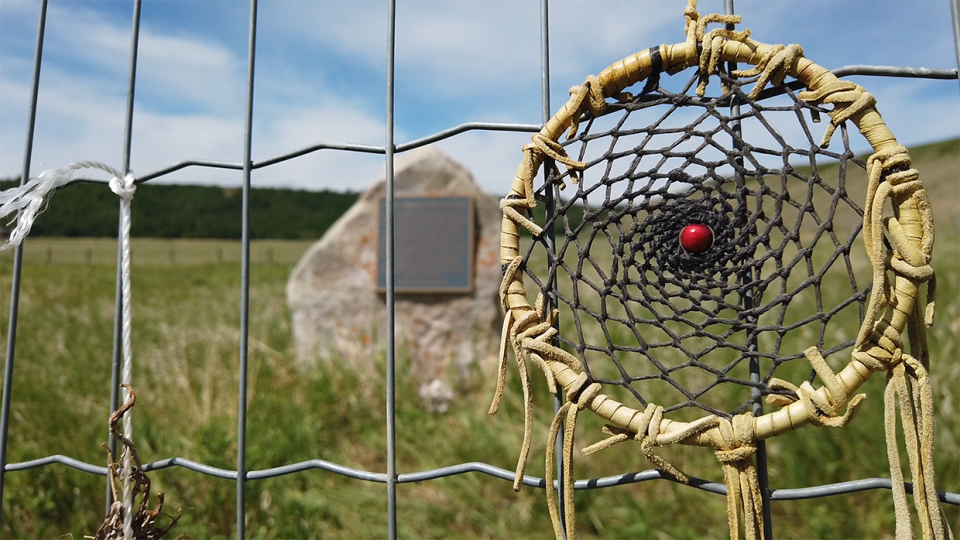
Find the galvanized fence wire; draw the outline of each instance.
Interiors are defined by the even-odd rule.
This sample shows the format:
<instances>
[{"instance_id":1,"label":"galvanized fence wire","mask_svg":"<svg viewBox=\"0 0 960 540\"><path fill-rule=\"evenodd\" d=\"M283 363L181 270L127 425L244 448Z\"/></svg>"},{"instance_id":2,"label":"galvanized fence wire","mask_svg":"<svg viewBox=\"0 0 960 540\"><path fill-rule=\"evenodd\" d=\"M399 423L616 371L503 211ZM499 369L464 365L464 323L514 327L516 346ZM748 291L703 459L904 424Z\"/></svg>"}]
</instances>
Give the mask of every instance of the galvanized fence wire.
<instances>
[{"instance_id":1,"label":"galvanized fence wire","mask_svg":"<svg viewBox=\"0 0 960 540\"><path fill-rule=\"evenodd\" d=\"M515 473L483 462L464 463L415 473L398 473L396 463L395 385L394 252L394 155L472 131L522 132L537 133L543 125L535 124L476 122L465 123L404 144L394 144L394 106L396 1L388 0L386 112L385 142L384 147L337 142L321 142L257 162L252 161L253 102L255 74L258 0L251 0L243 157L242 163L189 159L137 177L137 184L160 178L180 170L195 167L242 171L242 210L238 432L237 470L222 469L177 456L143 464L144 472L177 467L236 482L236 537L245 538L245 482L319 469L353 479L387 484L388 538L397 538L396 485L424 481L470 473L480 473L511 482ZM386 171L386 246L387 289L386 438L387 455L386 474L361 470L322 460L309 460L264 470L246 470L247 389L250 270L250 195L252 171L325 150L385 155ZM16 248L12 267L10 309L0 420L0 519L2 523L4 477L8 473L58 464L105 477L109 469L59 454L13 464L7 461L9 426L23 253L22 245ZM758 469L762 471L761 490L765 497L765 521L769 523L769 501L807 499L878 489L891 489L891 479L873 478L794 489L771 489L766 478L766 458L758 452ZM41 0L32 79L32 89L21 178L22 185L30 176L48 1ZM141 0L134 0L127 97L121 172L129 173L140 27ZM856 75L958 80L958 70L903 67L854 65L833 70L837 76ZM542 122L546 123L552 115L550 99L548 0L540 0ZM653 480L677 481L657 469L575 481L575 490L598 489ZM119 408L120 355L122 291L120 287L120 255L118 245L116 316L110 397L110 411ZM725 485L691 477L689 487L725 495ZM956 2L951 2L955 45L960 66L960 27ZM960 507L960 493L939 491L939 500ZM545 479L527 475L522 484L546 490ZM112 503L112 493L108 483L106 491L106 507ZM116 452L117 441L109 434L110 451ZM733 13L733 0L725 0L726 13ZM772 97L783 89L767 90L761 97ZM559 489L562 479L556 479L551 489ZM772 537L772 527L767 527L766 537ZM906 483L907 492L912 494L912 485ZM552 211L552 199L546 206Z\"/></svg>"}]
</instances>

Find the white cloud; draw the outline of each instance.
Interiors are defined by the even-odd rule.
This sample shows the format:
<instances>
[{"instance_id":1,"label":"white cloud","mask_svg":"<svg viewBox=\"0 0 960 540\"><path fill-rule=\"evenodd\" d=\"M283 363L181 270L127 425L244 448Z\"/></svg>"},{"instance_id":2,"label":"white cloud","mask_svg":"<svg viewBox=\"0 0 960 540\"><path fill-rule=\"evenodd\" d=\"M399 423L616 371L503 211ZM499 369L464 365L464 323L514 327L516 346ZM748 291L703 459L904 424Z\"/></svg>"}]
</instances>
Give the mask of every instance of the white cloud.
<instances>
[{"instance_id":1,"label":"white cloud","mask_svg":"<svg viewBox=\"0 0 960 540\"><path fill-rule=\"evenodd\" d=\"M9 1L6 1L0 4L0 16L5 17L23 16L25 15L33 18L35 22L38 9L36 3L23 0L13 0Z\"/></svg>"},{"instance_id":2,"label":"white cloud","mask_svg":"<svg viewBox=\"0 0 960 540\"><path fill-rule=\"evenodd\" d=\"M244 102L245 86L245 65L225 47L195 39L160 35L151 30L142 34L138 59L138 84L140 89L151 96L151 100L163 103L175 102L216 112L222 115L234 114Z\"/></svg>"},{"instance_id":3,"label":"white cloud","mask_svg":"<svg viewBox=\"0 0 960 540\"><path fill-rule=\"evenodd\" d=\"M272 117L261 126L255 125L254 154L257 162L318 143L348 143L382 147L385 136L385 125L383 119L369 115L346 101L329 99L312 107L297 107L284 110L276 117ZM325 149L260 171L258 175L274 185L314 189L361 190L383 175L383 156L360 156L345 151Z\"/></svg>"},{"instance_id":4,"label":"white cloud","mask_svg":"<svg viewBox=\"0 0 960 540\"><path fill-rule=\"evenodd\" d=\"M132 165L137 172L143 173L165 167L186 159L202 159L240 163L243 145L243 120L223 119L208 115L186 115L178 116L159 114L148 111L135 112L133 155ZM185 177L197 177L197 173L188 173ZM198 137L197 133L202 133L203 137Z\"/></svg>"},{"instance_id":5,"label":"white cloud","mask_svg":"<svg viewBox=\"0 0 960 540\"><path fill-rule=\"evenodd\" d=\"M63 65L67 62L54 62L62 69L84 69L87 76L119 78L124 77L128 63L130 39L129 28L111 24L101 13L78 6L54 6L48 13L47 39L43 49L46 56L52 54L67 60L73 65Z\"/></svg>"},{"instance_id":6,"label":"white cloud","mask_svg":"<svg viewBox=\"0 0 960 540\"><path fill-rule=\"evenodd\" d=\"M902 79L890 79L868 78L864 77L857 81L877 98L877 108L888 126L901 143L908 145L922 144L957 137L960 132L960 102L957 98L957 81L921 81Z\"/></svg>"},{"instance_id":7,"label":"white cloud","mask_svg":"<svg viewBox=\"0 0 960 540\"><path fill-rule=\"evenodd\" d=\"M322 141L383 146L386 8L382 2L266 2L261 2L253 151L257 162ZM414 1L398 3L396 88L397 142L406 142L467 121L534 123L540 122L540 67L539 2L458 2ZM234 2L204 4L208 18L178 22L178 13L197 5L172 3L143 12L132 164L141 175L189 159L241 161L246 72L245 27ZM38 118L34 172L78 159L98 159L118 166L122 145L129 38L129 15L119 16L115 3L52 4ZM925 64L931 67L953 67L951 36L947 2L883 2L881 15L852 16L870 6L858 1L793 3L741 0L736 5L758 40L803 43L809 57L830 68L849 63ZM559 0L550 3L552 110L556 112L567 98L566 89L623 57L656 44L682 42L684 0L600 3ZM900 140L910 145L959 135L960 106L955 82L859 78L877 96L883 116ZM19 174L29 92L32 47L22 46L34 38L35 3L3 1L0 16L5 36L18 35L17 45L0 49L0 177ZM255 172L255 184L359 190L383 174L383 157L325 150ZM493 193L507 192L529 134L468 132L438 145L470 168L479 183ZM238 184L238 172L189 168L163 180ZM898 20L924 25L926 32L896 33ZM701 12L723 10L720 0L701 0ZM218 9L231 11L220 19L215 16ZM910 51L924 51L922 63ZM226 32L223 21L238 27Z\"/></svg>"},{"instance_id":8,"label":"white cloud","mask_svg":"<svg viewBox=\"0 0 960 540\"><path fill-rule=\"evenodd\" d=\"M98 85L90 81L65 80L52 72L45 80L47 84L42 86L38 98L38 107L33 157L32 174L36 175L44 169L63 165L71 161L94 160L118 164L121 152L124 102L114 96L103 96ZM23 111L23 123L16 123L9 129L5 118L1 139L3 146L0 150L1 177L19 176L25 140L26 110L29 104L30 87L7 79L0 87L0 97L5 103L5 107L12 105Z\"/></svg>"},{"instance_id":9,"label":"white cloud","mask_svg":"<svg viewBox=\"0 0 960 540\"><path fill-rule=\"evenodd\" d=\"M521 87L530 86L539 98L540 27L539 2L457 2L422 0L400 3L397 7L396 51L398 84L447 98L487 94L486 99L496 99L497 94L515 92ZM636 2L619 1L603 3L602 18L594 2L553 2L550 11L552 68L554 72L575 71L579 79L592 68L611 62L630 50L630 44L671 25L682 30L683 0L658 4L658 9L645 11L641 17L616 17L618 13L636 11ZM382 4L366 2L266 2L262 18L283 26L288 38L298 40L305 50L315 49L320 55L331 49L350 62L375 66L382 71L385 60L386 9Z\"/></svg>"},{"instance_id":10,"label":"white cloud","mask_svg":"<svg viewBox=\"0 0 960 540\"><path fill-rule=\"evenodd\" d=\"M214 42L202 35L168 35L151 27L150 20L141 22L137 61L137 96L139 105L180 114L184 108L212 111L224 115L244 104L245 62L235 56L226 45ZM55 55L52 68L56 72L69 74L79 80L99 80L116 92L125 95L129 68L130 34L129 22L120 23L92 10L65 5L51 12L51 38L47 53ZM68 61L57 61L60 56ZM64 31L68 24L71 31Z\"/></svg>"},{"instance_id":11,"label":"white cloud","mask_svg":"<svg viewBox=\"0 0 960 540\"><path fill-rule=\"evenodd\" d=\"M264 31L264 35L282 39L286 36L301 43L303 50L313 50L323 54L331 54L348 58L353 62L360 62L379 67L385 62L387 21L386 4L379 2L281 2L262 2L257 25Z\"/></svg>"},{"instance_id":12,"label":"white cloud","mask_svg":"<svg viewBox=\"0 0 960 540\"><path fill-rule=\"evenodd\" d=\"M472 131L439 143L437 147L467 168L473 176L475 181L487 191L500 196L507 195L522 158L522 147L530 141L530 133L508 133L481 131Z\"/></svg>"}]
</instances>

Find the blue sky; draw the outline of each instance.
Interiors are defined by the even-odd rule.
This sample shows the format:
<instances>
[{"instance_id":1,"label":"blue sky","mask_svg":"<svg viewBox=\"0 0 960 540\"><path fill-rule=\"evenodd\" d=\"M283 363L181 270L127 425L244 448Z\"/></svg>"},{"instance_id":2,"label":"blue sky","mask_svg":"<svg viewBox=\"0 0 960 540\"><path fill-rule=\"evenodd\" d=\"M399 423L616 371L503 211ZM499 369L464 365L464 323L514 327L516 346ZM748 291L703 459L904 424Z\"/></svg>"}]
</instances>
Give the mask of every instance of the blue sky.
<instances>
[{"instance_id":1,"label":"blue sky","mask_svg":"<svg viewBox=\"0 0 960 540\"><path fill-rule=\"evenodd\" d=\"M253 157L261 161L320 141L384 145L387 5L385 1L260 0ZM467 122L541 123L539 0L397 1L396 136L398 144ZM132 159L134 173L147 173L189 158L239 162L242 157L249 3L242 0L147 0L143 2ZM50 1L32 174L78 160L98 160L120 167L132 1ZM800 43L808 58L830 69L855 64L956 68L949 0L737 0L736 7L756 39L769 43ZM650 46L683 41L683 0L580 1L557 0L550 2L552 111L563 105L568 89L623 57ZM0 5L0 177L18 176L22 165L39 1L1 0ZM960 87L957 82L859 77L853 79L877 97L881 114L902 143L912 145L960 136ZM383 175L383 157L326 150L253 173L255 187L361 190ZM508 189L529 134L472 132L438 144L439 148L467 166L484 189L501 195ZM167 182L237 185L240 172L190 168L165 178ZM700 13L723 11L722 0L700 0Z\"/></svg>"}]
</instances>

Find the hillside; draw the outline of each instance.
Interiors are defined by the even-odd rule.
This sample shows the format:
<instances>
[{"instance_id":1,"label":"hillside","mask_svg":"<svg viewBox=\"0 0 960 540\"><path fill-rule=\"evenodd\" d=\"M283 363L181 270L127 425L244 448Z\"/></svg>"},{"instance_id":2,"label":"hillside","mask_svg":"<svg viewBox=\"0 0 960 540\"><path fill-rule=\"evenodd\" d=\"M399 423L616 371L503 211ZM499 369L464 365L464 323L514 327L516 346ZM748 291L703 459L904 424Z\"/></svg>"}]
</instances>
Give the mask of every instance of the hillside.
<instances>
[{"instance_id":1,"label":"hillside","mask_svg":"<svg viewBox=\"0 0 960 540\"><path fill-rule=\"evenodd\" d=\"M200 238L239 239L241 235L240 219L242 200L240 189L204 186L145 184L138 187L134 203L133 236L155 238ZM251 237L258 239L317 239L357 200L358 193L323 191L316 192L282 189L253 189L251 196ZM31 236L78 237L116 237L119 208L116 196L102 185L81 183L63 188L50 199L49 206L33 226ZM0 188L5 189L19 184L17 180L0 181Z\"/></svg>"},{"instance_id":2,"label":"hillside","mask_svg":"<svg viewBox=\"0 0 960 540\"><path fill-rule=\"evenodd\" d=\"M202 238L235 239L240 237L240 213L242 201L239 188L180 185L145 184L139 187L134 205L133 235L137 237L162 238ZM318 239L358 198L359 193L323 191L318 192L283 189L252 189L251 233L254 239ZM115 237L118 218L118 204L115 196L101 185L76 184L60 190L52 199L43 217L36 222L31 235L36 236L77 237ZM955 235L960 224L960 138L911 148L910 152L932 203L937 223ZM857 169L849 172L848 190L854 201L862 201L865 188L865 174ZM17 185L17 180L0 181L0 190ZM534 210L537 222L542 222L543 205ZM580 220L579 212L569 212L573 225ZM827 175L832 167L828 165L820 171Z\"/></svg>"},{"instance_id":3,"label":"hillside","mask_svg":"<svg viewBox=\"0 0 960 540\"><path fill-rule=\"evenodd\" d=\"M952 235L956 235L960 226L960 138L910 149L910 153L915 165L921 173L921 179L930 198L936 223L940 231L949 230Z\"/></svg>"},{"instance_id":4,"label":"hillside","mask_svg":"<svg viewBox=\"0 0 960 540\"><path fill-rule=\"evenodd\" d=\"M133 435L145 463L177 456L229 470L236 468L239 389L237 363L240 352L237 299L241 284L238 241L135 240L133 312L134 384L138 396ZM47 238L26 243L15 344L18 369L13 370L8 464L59 454L103 466L116 300L115 241ZM250 274L249 377L246 468L255 472L316 459L368 471L382 471L386 458L384 352L369 358L378 369L362 374L341 361L321 364L311 371L298 370L285 288L296 257L269 250L271 242L255 242L250 256L258 264ZM401 344L396 359L397 469L405 474L469 462L485 462L512 472L523 442L524 394L514 365L498 416L486 414L497 382L480 370L465 370L457 399L444 416L422 410L407 348ZM960 141L952 140L910 150L933 203L937 224L936 269L939 288L936 323L928 334L936 430L934 460L939 490L960 492L960 435L956 398L960 380L960 277L957 218L960 214ZM379 538L387 528L383 484L359 481L320 469L266 479L250 478L245 487L249 536L268 538ZM552 529L542 489L528 487L515 494L508 481L475 472L426 482L401 483L397 500L401 538L539 538ZM727 533L726 498L672 482L654 481L576 492L579 533L586 538L712 538ZM889 476L884 434L884 376L876 373L862 390L868 395L854 421L842 429L807 428L766 441L771 487L778 490ZM77 538L95 532L103 520L104 477L59 465L7 472L0 538ZM778 538L886 538L896 529L889 490L876 489L818 499L777 501L770 509ZM160 525L179 509L183 516L170 535L225 539L234 533L235 482L174 466L149 472L155 491L167 494ZM135 220L194 236L223 222L239 223L239 191L220 188L146 185L137 193ZM578 450L601 439L604 419L584 413L577 419L575 476L582 479L624 475L653 467L636 447L623 444L584 457ZM59 193L37 226L58 223L101 223L106 236L115 230L117 198L101 186L76 186ZM255 234L272 234L305 217L320 216L323 197L357 196L279 190L253 190ZM544 450L554 404L542 376L532 376L533 434L528 475L545 475ZM673 446L657 453L687 474L723 484L723 472L711 453L697 447ZM781 352L803 351L817 337L802 331L779 335ZM830 339L841 340L858 326L856 313L829 324ZM8 250L0 258L0 291L11 291L13 268ZM799 383L810 374L804 363L778 369L776 376ZM826 275L825 291L842 290L847 273ZM790 310L819 309L819 299L801 295ZM960 530L960 507L944 504L944 510L955 531ZM851 197L862 198L862 176L850 177ZM0 328L8 328L10 310L0 310ZM56 244L71 244L74 255L62 254ZM562 325L584 324L562 314ZM560 335L576 333L565 325Z\"/></svg>"}]
</instances>

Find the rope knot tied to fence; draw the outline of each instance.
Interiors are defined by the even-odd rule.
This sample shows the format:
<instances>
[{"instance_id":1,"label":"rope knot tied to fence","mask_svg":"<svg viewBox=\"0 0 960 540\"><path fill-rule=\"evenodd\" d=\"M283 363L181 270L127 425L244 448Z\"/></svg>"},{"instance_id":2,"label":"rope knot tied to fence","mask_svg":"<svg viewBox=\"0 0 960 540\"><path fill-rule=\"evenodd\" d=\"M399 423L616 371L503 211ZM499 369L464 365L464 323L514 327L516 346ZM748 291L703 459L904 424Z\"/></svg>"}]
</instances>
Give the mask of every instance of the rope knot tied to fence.
<instances>
[{"instance_id":1,"label":"rope knot tied to fence","mask_svg":"<svg viewBox=\"0 0 960 540\"><path fill-rule=\"evenodd\" d=\"M0 192L0 220L9 216L14 218L17 224L11 233L8 240L0 245L0 251L19 245L29 233L37 217L46 207L50 197L58 189L77 181L72 177L75 171L85 169L97 169L111 174L110 187L114 192L126 201L131 201L135 188L135 177L131 174L124 175L108 165L99 162L81 161L57 168L45 170L36 178L19 186Z\"/></svg>"},{"instance_id":2,"label":"rope knot tied to fence","mask_svg":"<svg viewBox=\"0 0 960 540\"><path fill-rule=\"evenodd\" d=\"M109 182L109 186L111 190L125 201L132 201L136 189L135 178L130 172L121 179L115 175Z\"/></svg>"},{"instance_id":3,"label":"rope knot tied to fence","mask_svg":"<svg viewBox=\"0 0 960 540\"><path fill-rule=\"evenodd\" d=\"M4 249L20 244L29 233L35 220L55 191L74 182L73 172L84 169L97 169L112 175L108 183L111 190L121 198L118 239L120 255L121 336L122 364L122 385L124 389L124 402L129 410L135 397L129 390L132 377L131 257L130 241L131 223L131 204L136 188L136 179L131 173L123 174L106 164L90 161L82 161L42 172L37 178L18 187L0 192L0 219L16 213L17 224L9 239L0 249ZM127 540L134 537L133 503L136 480L134 458L128 448L122 454L122 471L120 475L123 486L122 494L123 518L122 529L123 537ZM123 415L123 440L128 441L132 440L132 421L130 413Z\"/></svg>"}]
</instances>

